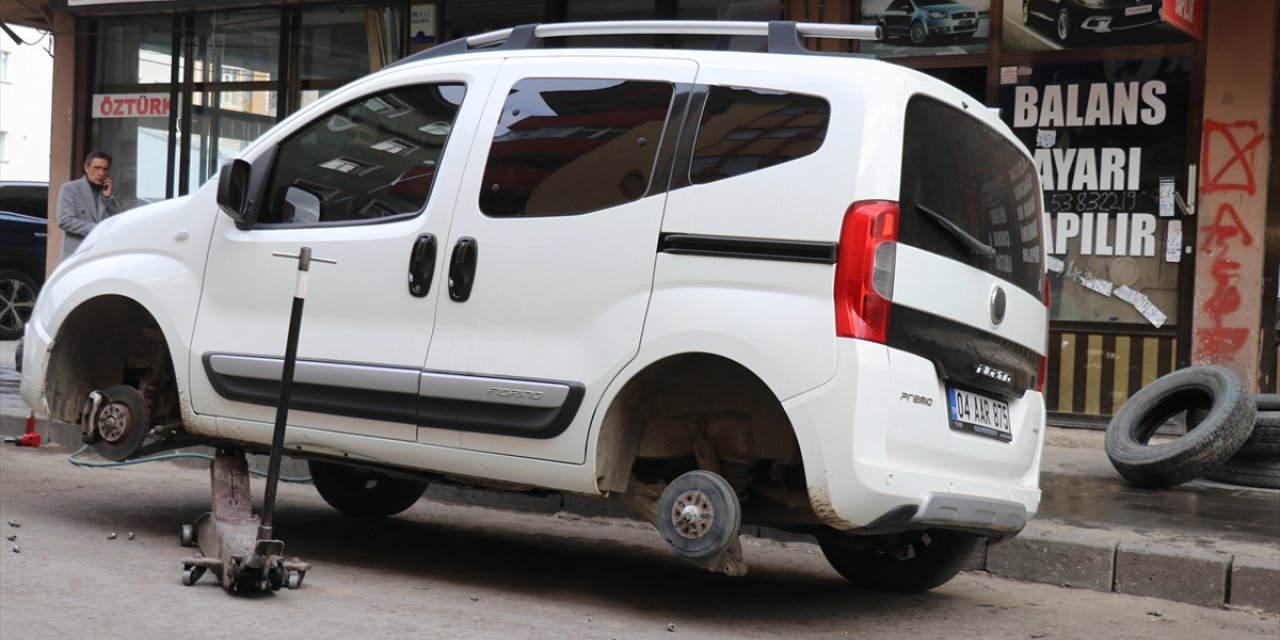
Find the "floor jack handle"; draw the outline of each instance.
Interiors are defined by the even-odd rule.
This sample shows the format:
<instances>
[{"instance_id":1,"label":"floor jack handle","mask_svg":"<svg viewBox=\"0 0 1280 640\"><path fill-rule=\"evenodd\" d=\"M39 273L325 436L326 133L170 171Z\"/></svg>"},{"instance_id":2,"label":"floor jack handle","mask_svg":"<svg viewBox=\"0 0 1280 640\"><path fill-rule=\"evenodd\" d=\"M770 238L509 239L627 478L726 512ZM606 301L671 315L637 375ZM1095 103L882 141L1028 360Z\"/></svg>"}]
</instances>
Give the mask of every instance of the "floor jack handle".
<instances>
[{"instance_id":1,"label":"floor jack handle","mask_svg":"<svg viewBox=\"0 0 1280 640\"><path fill-rule=\"evenodd\" d=\"M261 516L257 538L261 540L273 539L273 515L278 483L293 379L296 361L298 340L302 315L307 289L311 261L336 264L334 260L311 257L311 247L302 247L297 255L273 252L274 256L296 259L298 263L297 277L288 330L284 363L280 384L280 391L269 460L268 472Z\"/></svg>"}]
</instances>

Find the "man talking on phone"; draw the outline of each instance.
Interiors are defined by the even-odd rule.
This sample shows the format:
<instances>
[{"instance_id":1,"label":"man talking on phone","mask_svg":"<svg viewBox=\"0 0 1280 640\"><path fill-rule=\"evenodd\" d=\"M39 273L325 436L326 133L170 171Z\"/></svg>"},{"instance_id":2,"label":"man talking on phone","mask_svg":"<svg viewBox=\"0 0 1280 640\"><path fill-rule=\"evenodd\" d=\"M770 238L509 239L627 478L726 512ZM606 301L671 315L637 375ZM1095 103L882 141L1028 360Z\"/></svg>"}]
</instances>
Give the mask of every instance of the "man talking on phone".
<instances>
[{"instance_id":1,"label":"man talking on phone","mask_svg":"<svg viewBox=\"0 0 1280 640\"><path fill-rule=\"evenodd\" d=\"M115 198L110 175L112 156L105 152L96 150L89 153L84 161L84 178L64 183L60 189L57 210L57 220L59 227L65 231L62 247L61 260L74 253L82 241L100 221L120 211L121 207Z\"/></svg>"}]
</instances>

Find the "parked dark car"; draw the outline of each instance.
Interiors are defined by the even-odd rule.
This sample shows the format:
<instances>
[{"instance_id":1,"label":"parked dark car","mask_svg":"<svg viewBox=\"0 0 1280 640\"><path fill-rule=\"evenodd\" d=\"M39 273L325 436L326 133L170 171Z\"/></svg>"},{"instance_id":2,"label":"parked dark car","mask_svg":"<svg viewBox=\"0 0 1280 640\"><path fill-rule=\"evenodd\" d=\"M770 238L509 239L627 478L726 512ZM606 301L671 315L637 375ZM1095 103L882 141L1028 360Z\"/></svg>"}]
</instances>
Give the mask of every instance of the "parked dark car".
<instances>
[{"instance_id":1,"label":"parked dark car","mask_svg":"<svg viewBox=\"0 0 1280 640\"><path fill-rule=\"evenodd\" d=\"M947 37L963 39L972 37L978 28L979 16L975 9L949 0L893 0L880 15L877 23L885 40L897 37L907 37L914 44L923 44L929 39Z\"/></svg>"},{"instance_id":2,"label":"parked dark car","mask_svg":"<svg viewBox=\"0 0 1280 640\"><path fill-rule=\"evenodd\" d=\"M0 340L12 340L21 337L45 274L46 267L48 186L43 182L0 181Z\"/></svg>"},{"instance_id":3,"label":"parked dark car","mask_svg":"<svg viewBox=\"0 0 1280 640\"><path fill-rule=\"evenodd\" d=\"M1054 23L1056 39L1065 44L1072 42L1082 31L1102 34L1148 26L1160 22L1162 2L1158 0L1022 0L1022 20L1024 25L1031 25L1033 16Z\"/></svg>"},{"instance_id":4,"label":"parked dark car","mask_svg":"<svg viewBox=\"0 0 1280 640\"><path fill-rule=\"evenodd\" d=\"M47 220L48 214L48 183L41 181L24 181L2 180L0 184L0 211L24 215Z\"/></svg>"}]
</instances>

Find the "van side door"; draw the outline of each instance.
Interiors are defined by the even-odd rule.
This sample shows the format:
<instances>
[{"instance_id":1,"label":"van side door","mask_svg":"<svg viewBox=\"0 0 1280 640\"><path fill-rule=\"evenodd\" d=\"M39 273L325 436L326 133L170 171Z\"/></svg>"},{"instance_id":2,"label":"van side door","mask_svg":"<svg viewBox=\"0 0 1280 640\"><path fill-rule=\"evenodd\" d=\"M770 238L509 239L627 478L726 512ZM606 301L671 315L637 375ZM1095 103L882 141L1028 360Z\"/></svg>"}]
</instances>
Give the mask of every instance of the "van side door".
<instances>
[{"instance_id":1,"label":"van side door","mask_svg":"<svg viewBox=\"0 0 1280 640\"><path fill-rule=\"evenodd\" d=\"M463 449L573 463L582 463L594 410L606 386L637 352L651 289L658 237L666 200L667 174L696 65L693 61L618 56L614 58L558 56L505 61L481 119L445 249L448 289L443 295L421 383L420 425L453 425L460 430Z\"/></svg>"},{"instance_id":2,"label":"van side door","mask_svg":"<svg viewBox=\"0 0 1280 640\"><path fill-rule=\"evenodd\" d=\"M216 416L223 437L254 440L273 422L298 263L273 254L297 254L302 246L311 247L314 257L335 260L336 264L313 263L309 274L292 396L291 426L411 442L422 436L439 445L457 446L457 432L443 431L423 436L416 427L417 384L433 328L436 303L443 288L440 249L445 239L476 120L498 62L390 74L357 90L343 90L343 98L291 128L250 160L264 180L256 221L247 228L220 214L213 234L192 346L192 407L197 413Z\"/></svg>"}]
</instances>

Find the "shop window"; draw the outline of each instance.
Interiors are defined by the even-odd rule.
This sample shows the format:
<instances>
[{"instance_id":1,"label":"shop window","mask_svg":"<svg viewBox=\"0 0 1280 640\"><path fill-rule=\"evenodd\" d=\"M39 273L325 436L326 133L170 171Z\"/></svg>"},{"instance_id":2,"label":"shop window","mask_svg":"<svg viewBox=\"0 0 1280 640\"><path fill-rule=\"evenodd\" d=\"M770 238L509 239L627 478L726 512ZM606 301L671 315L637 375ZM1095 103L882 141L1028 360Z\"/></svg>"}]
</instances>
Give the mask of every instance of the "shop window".
<instances>
[{"instance_id":1,"label":"shop window","mask_svg":"<svg viewBox=\"0 0 1280 640\"><path fill-rule=\"evenodd\" d=\"M404 30L400 23L399 10L387 7L340 6L335 8L308 8L301 15L300 75L302 80L345 80L361 77L378 70L400 57L400 35ZM379 35L374 39L370 38L370 33Z\"/></svg>"},{"instance_id":2,"label":"shop window","mask_svg":"<svg viewBox=\"0 0 1280 640\"><path fill-rule=\"evenodd\" d=\"M647 193L674 90L670 83L595 79L527 79L516 83L506 100L489 153L479 200L481 211L490 216L555 216L590 212L640 199Z\"/></svg>"},{"instance_id":3,"label":"shop window","mask_svg":"<svg viewBox=\"0 0 1280 640\"><path fill-rule=\"evenodd\" d=\"M1049 218L1048 259L1052 292L1051 319L1161 328L1175 324L1181 299L1178 285L1186 235L1196 223L1176 202L1188 189L1187 131L1191 60L1187 57L1005 67L999 93L1002 117L1035 158Z\"/></svg>"},{"instance_id":4,"label":"shop window","mask_svg":"<svg viewBox=\"0 0 1280 640\"><path fill-rule=\"evenodd\" d=\"M442 15L447 22L448 30L444 38L446 40L509 27L515 25L547 22L552 20L544 13L549 3L544 0L444 0Z\"/></svg>"},{"instance_id":5,"label":"shop window","mask_svg":"<svg viewBox=\"0 0 1280 640\"><path fill-rule=\"evenodd\" d=\"M174 19L169 16L147 17L102 21L97 24L98 32L95 62L95 83L111 94L124 89L123 85L170 83L173 64Z\"/></svg>"},{"instance_id":6,"label":"shop window","mask_svg":"<svg viewBox=\"0 0 1280 640\"><path fill-rule=\"evenodd\" d=\"M764 169L815 153L825 138L830 116L829 104L821 98L800 94L744 88L716 86L710 89L696 135L695 149L689 173L690 181L695 184L703 184Z\"/></svg>"},{"instance_id":7,"label":"shop window","mask_svg":"<svg viewBox=\"0 0 1280 640\"><path fill-rule=\"evenodd\" d=\"M259 219L262 223L305 224L343 223L417 214L427 201L443 150L456 117L465 89L459 84L410 86L357 100L323 116L281 144L266 192L264 210Z\"/></svg>"},{"instance_id":8,"label":"shop window","mask_svg":"<svg viewBox=\"0 0 1280 640\"><path fill-rule=\"evenodd\" d=\"M954 67L952 68L931 68L919 69L920 72L943 81L959 89L980 102L985 102L986 86L986 67Z\"/></svg>"}]
</instances>

